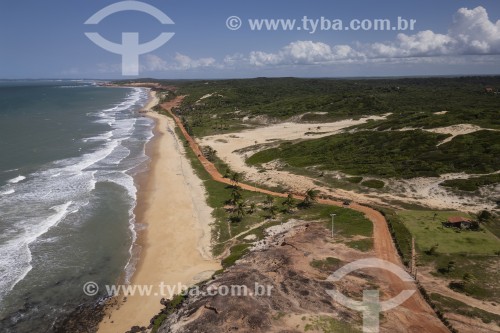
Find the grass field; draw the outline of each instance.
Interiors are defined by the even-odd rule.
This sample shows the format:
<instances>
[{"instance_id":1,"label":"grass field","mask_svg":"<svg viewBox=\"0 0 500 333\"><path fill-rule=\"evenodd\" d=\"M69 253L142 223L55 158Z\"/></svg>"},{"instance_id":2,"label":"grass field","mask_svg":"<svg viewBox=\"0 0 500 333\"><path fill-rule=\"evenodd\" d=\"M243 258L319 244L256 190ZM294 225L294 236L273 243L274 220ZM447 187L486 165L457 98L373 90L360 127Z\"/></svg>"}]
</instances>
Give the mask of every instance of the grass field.
<instances>
[{"instance_id":1,"label":"grass field","mask_svg":"<svg viewBox=\"0 0 500 333\"><path fill-rule=\"evenodd\" d=\"M454 229L441 227L441 222L452 216L461 216L470 217L466 214L454 211L421 211L408 210L397 212L397 215L415 238L418 256L418 265L430 266L432 269L431 274L443 279L443 283L448 284L453 281L461 287L455 290L478 299L497 301L500 294L500 284L498 284L498 268L500 264L500 258L497 254L500 249L500 241L488 230L482 226L480 231L458 231ZM466 284L460 285L466 274L472 276L473 282ZM435 244L439 244L435 253L428 253ZM437 214L435 220L433 214Z\"/></svg>"},{"instance_id":2,"label":"grass field","mask_svg":"<svg viewBox=\"0 0 500 333\"><path fill-rule=\"evenodd\" d=\"M430 296L441 312L448 313L455 313L463 315L468 317L472 317L477 318L481 320L485 323L489 323L494 322L500 326L500 315L496 315L467 305L467 304L461 302L444 296L433 292Z\"/></svg>"},{"instance_id":3,"label":"grass field","mask_svg":"<svg viewBox=\"0 0 500 333\"><path fill-rule=\"evenodd\" d=\"M445 221L451 216L460 216L471 217L466 214L454 211L399 211L398 214L415 238L417 247L420 252L426 251L436 244L439 244L436 252L443 253L458 253L481 254L488 254L493 255L500 250L500 242L493 234L483 227L478 231L460 231L453 228L448 228L442 227L441 222ZM433 214L437 214L435 218Z\"/></svg>"}]
</instances>

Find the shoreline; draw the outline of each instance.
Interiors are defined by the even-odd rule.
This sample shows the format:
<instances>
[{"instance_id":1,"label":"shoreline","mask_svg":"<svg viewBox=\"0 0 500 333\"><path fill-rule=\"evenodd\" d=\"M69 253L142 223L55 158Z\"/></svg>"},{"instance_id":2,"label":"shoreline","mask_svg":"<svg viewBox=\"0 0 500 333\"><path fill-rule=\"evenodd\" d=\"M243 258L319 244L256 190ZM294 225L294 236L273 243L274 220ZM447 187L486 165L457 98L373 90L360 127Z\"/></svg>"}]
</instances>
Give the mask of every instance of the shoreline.
<instances>
[{"instance_id":1,"label":"shoreline","mask_svg":"<svg viewBox=\"0 0 500 333\"><path fill-rule=\"evenodd\" d=\"M150 159L148 170L136 175L137 193L137 202L134 212L136 218L137 236L132 253L139 257L130 259L130 263L135 261L135 269L131 277L131 287L137 286L137 295L120 295L113 298L112 302L99 326L98 332L125 332L133 326L148 326L151 320L163 307L160 303L161 298L169 298L181 290L170 290L160 287L161 284L177 287L178 285L189 286L210 277L214 271L220 269L220 263L210 257L210 225L213 220L211 215L212 209L206 204L204 184L195 174L188 160L185 156L183 147L179 142L173 131L174 121L166 116L150 111L158 102L155 92L150 91L150 98L142 114L154 120L154 135L146 145L146 153ZM147 295L140 296L139 286L152 286L151 292Z\"/></svg>"}]
</instances>

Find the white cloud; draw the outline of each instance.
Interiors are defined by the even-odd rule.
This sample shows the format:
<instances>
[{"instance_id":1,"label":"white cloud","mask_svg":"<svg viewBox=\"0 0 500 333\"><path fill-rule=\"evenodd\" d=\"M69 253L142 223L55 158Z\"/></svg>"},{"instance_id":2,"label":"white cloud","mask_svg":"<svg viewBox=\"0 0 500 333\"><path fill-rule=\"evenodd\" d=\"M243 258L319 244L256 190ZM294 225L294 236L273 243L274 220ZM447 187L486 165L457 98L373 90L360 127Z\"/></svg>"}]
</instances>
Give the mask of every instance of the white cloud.
<instances>
[{"instance_id":1,"label":"white cloud","mask_svg":"<svg viewBox=\"0 0 500 333\"><path fill-rule=\"evenodd\" d=\"M205 58L193 59L189 56L177 53L170 63L156 55L149 54L145 56L145 62L143 66L143 70L150 71L157 71L180 70L184 70L204 68L217 67L219 66L214 58Z\"/></svg>"},{"instance_id":2,"label":"white cloud","mask_svg":"<svg viewBox=\"0 0 500 333\"><path fill-rule=\"evenodd\" d=\"M500 19L495 23L489 20L488 14L485 8L480 6L470 10L466 8L460 8L454 16L452 24L449 31L449 35L457 42L457 51L466 54L477 54L500 53Z\"/></svg>"},{"instance_id":3,"label":"white cloud","mask_svg":"<svg viewBox=\"0 0 500 333\"><path fill-rule=\"evenodd\" d=\"M208 58L192 59L188 56L177 53L175 57L175 60L179 69L194 69L202 67L213 67L217 64L214 58Z\"/></svg>"},{"instance_id":4,"label":"white cloud","mask_svg":"<svg viewBox=\"0 0 500 333\"><path fill-rule=\"evenodd\" d=\"M349 45L338 45L331 47L323 42L303 41L297 41L291 43L283 48L277 53L267 53L259 51L254 51L250 53L249 61L251 65L259 66L272 65L285 65L290 64L305 65L309 65L329 63L350 59L356 59L362 56Z\"/></svg>"},{"instance_id":5,"label":"white cloud","mask_svg":"<svg viewBox=\"0 0 500 333\"><path fill-rule=\"evenodd\" d=\"M411 34L399 33L392 41L365 43L354 42L350 45L345 44L331 45L322 42L306 40L295 41L273 52L256 50L245 54L237 53L225 56L221 62L217 62L214 58L210 57L194 59L186 55L178 53L167 61L155 55L145 55L141 69L145 71L163 71L205 69L211 68L224 69L257 68L283 66L298 66L344 64L395 64L399 63L414 64L424 63L447 64L458 64L467 61L478 63L489 55L497 59L500 54L500 20L494 22L490 21L486 8L479 6L473 9L460 8L453 17L451 25L446 33L439 33L429 30L421 31Z\"/></svg>"},{"instance_id":6,"label":"white cloud","mask_svg":"<svg viewBox=\"0 0 500 333\"><path fill-rule=\"evenodd\" d=\"M154 71L160 71L164 70L169 67L168 66L167 62L158 56L151 54L149 54L145 56L145 65L141 66L144 68L142 68L143 70Z\"/></svg>"},{"instance_id":7,"label":"white cloud","mask_svg":"<svg viewBox=\"0 0 500 333\"><path fill-rule=\"evenodd\" d=\"M240 65L248 62L249 61L247 57L240 53L236 53L234 54L225 56L224 61L223 59L224 66L228 67L232 67Z\"/></svg>"},{"instance_id":8,"label":"white cloud","mask_svg":"<svg viewBox=\"0 0 500 333\"><path fill-rule=\"evenodd\" d=\"M254 51L249 54L249 64L256 66L289 65L323 65L337 63L374 61L381 58L398 58L400 63L412 58L471 55L500 54L500 20L495 23L489 20L488 14L485 8L480 6L473 9L462 8L457 11L453 18L453 22L446 34L440 34L429 30L421 31L411 35L399 33L393 42L377 42L369 44L341 45L331 46L322 42L304 41L293 42L274 53Z\"/></svg>"}]
</instances>

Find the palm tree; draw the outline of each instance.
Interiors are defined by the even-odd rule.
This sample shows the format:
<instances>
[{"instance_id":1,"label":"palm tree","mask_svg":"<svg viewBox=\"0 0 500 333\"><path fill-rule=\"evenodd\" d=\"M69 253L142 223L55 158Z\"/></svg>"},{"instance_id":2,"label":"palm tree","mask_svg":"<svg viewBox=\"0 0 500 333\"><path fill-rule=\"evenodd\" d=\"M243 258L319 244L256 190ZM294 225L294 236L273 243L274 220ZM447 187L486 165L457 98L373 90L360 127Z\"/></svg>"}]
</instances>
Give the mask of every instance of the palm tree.
<instances>
[{"instance_id":1,"label":"palm tree","mask_svg":"<svg viewBox=\"0 0 500 333\"><path fill-rule=\"evenodd\" d=\"M290 192L287 197L283 203L281 204L285 206L286 206L286 210L289 214L290 213L292 208L295 204L293 197L293 196Z\"/></svg>"},{"instance_id":2,"label":"palm tree","mask_svg":"<svg viewBox=\"0 0 500 333\"><path fill-rule=\"evenodd\" d=\"M269 208L269 212L272 219L274 219L276 216L278 211L278 207L275 205L271 205Z\"/></svg>"},{"instance_id":3,"label":"palm tree","mask_svg":"<svg viewBox=\"0 0 500 333\"><path fill-rule=\"evenodd\" d=\"M235 205L237 204L237 202L241 200L242 196L241 191L241 187L240 187L236 185L232 187L231 196L231 203Z\"/></svg>"},{"instance_id":4,"label":"palm tree","mask_svg":"<svg viewBox=\"0 0 500 333\"><path fill-rule=\"evenodd\" d=\"M237 172L234 172L231 176L231 180L233 184L233 186L237 186L239 182L241 179L241 174Z\"/></svg>"},{"instance_id":5,"label":"palm tree","mask_svg":"<svg viewBox=\"0 0 500 333\"><path fill-rule=\"evenodd\" d=\"M203 149L204 155L210 162L214 162L214 161L216 157L217 151L212 148L213 147L208 146Z\"/></svg>"},{"instance_id":6,"label":"palm tree","mask_svg":"<svg viewBox=\"0 0 500 333\"><path fill-rule=\"evenodd\" d=\"M267 195L265 200L265 204L269 207L274 203L274 197L270 195Z\"/></svg>"},{"instance_id":7,"label":"palm tree","mask_svg":"<svg viewBox=\"0 0 500 333\"><path fill-rule=\"evenodd\" d=\"M255 212L256 208L256 203L252 202L249 207L248 213L251 214L253 214Z\"/></svg>"},{"instance_id":8,"label":"palm tree","mask_svg":"<svg viewBox=\"0 0 500 333\"><path fill-rule=\"evenodd\" d=\"M244 202L240 200L236 204L235 212L238 218L239 219L240 219L246 214L245 209L246 205L245 202Z\"/></svg>"},{"instance_id":9,"label":"palm tree","mask_svg":"<svg viewBox=\"0 0 500 333\"><path fill-rule=\"evenodd\" d=\"M305 194L304 199L302 203L302 205L306 207L310 207L313 203L317 201L317 199L318 191L314 189L308 189Z\"/></svg>"}]
</instances>

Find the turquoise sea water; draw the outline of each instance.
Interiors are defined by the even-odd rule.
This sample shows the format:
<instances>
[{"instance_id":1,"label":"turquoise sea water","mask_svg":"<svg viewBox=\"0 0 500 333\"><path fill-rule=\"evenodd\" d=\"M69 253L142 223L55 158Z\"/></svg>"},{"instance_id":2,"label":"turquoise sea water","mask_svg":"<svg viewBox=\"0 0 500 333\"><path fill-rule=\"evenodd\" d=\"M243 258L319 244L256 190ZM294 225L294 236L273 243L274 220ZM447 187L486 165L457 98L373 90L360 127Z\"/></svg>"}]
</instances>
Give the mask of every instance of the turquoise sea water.
<instances>
[{"instance_id":1,"label":"turquoise sea water","mask_svg":"<svg viewBox=\"0 0 500 333\"><path fill-rule=\"evenodd\" d=\"M147 102L148 91L138 88L107 88L95 86L92 82L58 81L0 82L0 332L50 332L53 324L81 303L92 301L82 291L83 284L90 280L102 285L114 283L120 278L128 278L133 269L131 250L135 235L133 210L136 199L136 189L133 176L148 166L145 145L152 136L152 120L138 116L136 111Z\"/></svg>"}]
</instances>

